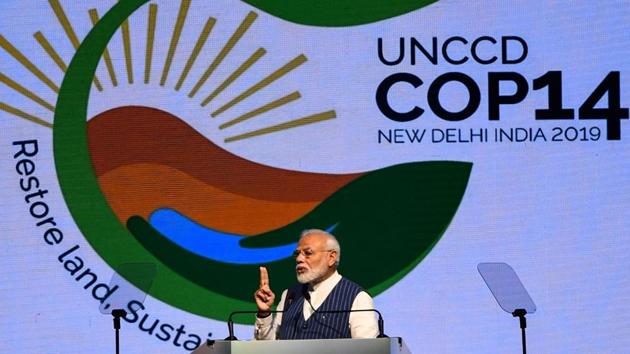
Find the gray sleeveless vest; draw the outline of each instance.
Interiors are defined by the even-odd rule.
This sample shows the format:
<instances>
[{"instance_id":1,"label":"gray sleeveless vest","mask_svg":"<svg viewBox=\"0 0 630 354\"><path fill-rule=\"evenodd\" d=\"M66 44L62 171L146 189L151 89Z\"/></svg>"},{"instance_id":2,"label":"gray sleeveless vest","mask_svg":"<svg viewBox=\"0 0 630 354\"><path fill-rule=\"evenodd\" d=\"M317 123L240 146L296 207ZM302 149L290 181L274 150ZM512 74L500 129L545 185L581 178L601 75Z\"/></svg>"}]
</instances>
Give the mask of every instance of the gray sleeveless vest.
<instances>
[{"instance_id":1,"label":"gray sleeveless vest","mask_svg":"<svg viewBox=\"0 0 630 354\"><path fill-rule=\"evenodd\" d=\"M280 339L319 339L342 338L350 338L351 334L349 326L349 313L320 313L316 312L311 315L308 320L304 320L303 311L304 301L305 303L304 294L305 285L299 284L289 289L285 298L284 311L280 329ZM350 310L356 296L363 290L359 285L343 277L316 311L320 311Z\"/></svg>"}]
</instances>

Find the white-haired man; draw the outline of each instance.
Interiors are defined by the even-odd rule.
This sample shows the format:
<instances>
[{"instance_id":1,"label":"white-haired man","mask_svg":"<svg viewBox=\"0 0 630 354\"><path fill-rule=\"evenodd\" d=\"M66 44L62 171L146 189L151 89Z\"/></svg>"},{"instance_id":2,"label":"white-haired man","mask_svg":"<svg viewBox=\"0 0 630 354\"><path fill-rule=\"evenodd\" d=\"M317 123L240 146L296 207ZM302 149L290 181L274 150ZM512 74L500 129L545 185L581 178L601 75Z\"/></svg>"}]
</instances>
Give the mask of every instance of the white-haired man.
<instances>
[{"instance_id":1,"label":"white-haired man","mask_svg":"<svg viewBox=\"0 0 630 354\"><path fill-rule=\"evenodd\" d=\"M337 273L341 250L338 242L332 234L322 230L313 229L304 231L301 236L294 254L296 262L296 275L299 284L283 291L277 309L284 311L272 317L270 312L275 300L275 295L269 285L269 276L265 267L260 267L260 286L254 295L258 310L255 328L255 339L306 339L339 338L375 338L378 334L378 326L373 312L330 313L325 311L342 311L374 308L372 298L358 285Z\"/></svg>"}]
</instances>

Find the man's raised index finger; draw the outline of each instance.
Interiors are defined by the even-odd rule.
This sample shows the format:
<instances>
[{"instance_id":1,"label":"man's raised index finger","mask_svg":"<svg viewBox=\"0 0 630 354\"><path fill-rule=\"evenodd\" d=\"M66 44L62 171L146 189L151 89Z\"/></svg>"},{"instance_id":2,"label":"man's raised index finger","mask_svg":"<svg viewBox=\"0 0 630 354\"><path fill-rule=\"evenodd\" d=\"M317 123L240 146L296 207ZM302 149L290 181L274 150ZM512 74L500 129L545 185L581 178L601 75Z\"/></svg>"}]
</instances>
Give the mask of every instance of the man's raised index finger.
<instances>
[{"instance_id":1,"label":"man's raised index finger","mask_svg":"<svg viewBox=\"0 0 630 354\"><path fill-rule=\"evenodd\" d=\"M266 268L267 267L260 267L260 286L261 288L269 285L269 281L268 272Z\"/></svg>"}]
</instances>

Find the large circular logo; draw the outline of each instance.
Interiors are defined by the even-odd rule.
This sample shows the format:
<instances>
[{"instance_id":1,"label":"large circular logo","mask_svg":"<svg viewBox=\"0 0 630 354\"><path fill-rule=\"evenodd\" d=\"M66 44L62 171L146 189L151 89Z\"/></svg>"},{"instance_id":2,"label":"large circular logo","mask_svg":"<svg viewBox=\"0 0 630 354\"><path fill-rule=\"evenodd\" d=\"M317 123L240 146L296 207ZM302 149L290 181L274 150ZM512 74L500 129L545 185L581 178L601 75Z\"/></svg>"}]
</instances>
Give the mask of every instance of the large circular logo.
<instances>
[{"instance_id":1,"label":"large circular logo","mask_svg":"<svg viewBox=\"0 0 630 354\"><path fill-rule=\"evenodd\" d=\"M256 284L258 265L265 264L273 276L275 287L287 287L295 281L294 264L291 254L301 229L316 228L331 230L339 239L343 247L342 273L363 286L373 295L380 294L413 269L430 251L447 228L464 195L472 164L450 161L405 163L367 172L344 174L309 173L272 167L253 162L228 152L191 127L185 120L163 110L141 105L121 106L88 118L88 103L90 88L99 60L112 36L130 15L149 0L120 1L98 22L81 44L69 66L58 96L53 131L56 168L63 194L72 215L83 234L99 255L114 269L123 264L135 262L154 263L158 274L147 293L180 309L211 318L224 319L230 311L253 306L251 299L252 287ZM320 120L333 113L323 112L303 119ZM145 283L128 274L128 280L141 288ZM299 66L299 55L293 65Z\"/></svg>"}]
</instances>

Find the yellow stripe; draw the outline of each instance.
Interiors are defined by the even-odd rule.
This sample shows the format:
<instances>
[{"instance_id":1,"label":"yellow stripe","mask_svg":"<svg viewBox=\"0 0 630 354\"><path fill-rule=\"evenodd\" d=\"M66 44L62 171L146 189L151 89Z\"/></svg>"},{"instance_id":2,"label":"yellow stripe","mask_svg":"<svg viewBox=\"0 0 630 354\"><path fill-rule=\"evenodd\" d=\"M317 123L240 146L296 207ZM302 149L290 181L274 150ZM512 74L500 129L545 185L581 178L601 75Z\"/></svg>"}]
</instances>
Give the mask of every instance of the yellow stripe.
<instances>
[{"instance_id":1,"label":"yellow stripe","mask_svg":"<svg viewBox=\"0 0 630 354\"><path fill-rule=\"evenodd\" d=\"M34 35L35 39L61 70L65 73L67 69L67 65L52 46L42 33L38 31Z\"/></svg>"},{"instance_id":2,"label":"yellow stripe","mask_svg":"<svg viewBox=\"0 0 630 354\"><path fill-rule=\"evenodd\" d=\"M160 82L160 86L164 86L165 83L168 76L169 70L178 44L182 29L184 25L191 0L182 0L176 22L173 32L170 44L168 53Z\"/></svg>"},{"instance_id":3,"label":"yellow stripe","mask_svg":"<svg viewBox=\"0 0 630 354\"><path fill-rule=\"evenodd\" d=\"M125 20L121 26L122 38L123 38L124 52L128 82L129 84L133 84L133 66L131 48L130 38L129 25L128 20Z\"/></svg>"},{"instance_id":4,"label":"yellow stripe","mask_svg":"<svg viewBox=\"0 0 630 354\"><path fill-rule=\"evenodd\" d=\"M0 46L12 56L52 90L57 93L59 92L59 88L40 70L31 62L16 48L4 38L4 36L0 34Z\"/></svg>"},{"instance_id":5,"label":"yellow stripe","mask_svg":"<svg viewBox=\"0 0 630 354\"><path fill-rule=\"evenodd\" d=\"M266 51L264 48L260 48L255 52L236 70L222 83L201 103L201 106L205 106L226 88L246 71L263 56L265 55Z\"/></svg>"},{"instance_id":6,"label":"yellow stripe","mask_svg":"<svg viewBox=\"0 0 630 354\"><path fill-rule=\"evenodd\" d=\"M213 27L216 22L216 19L209 17L207 20L205 25L187 62L185 67L175 87L176 90L179 91L189 72L197 58L209 35Z\"/></svg>"},{"instance_id":7,"label":"yellow stripe","mask_svg":"<svg viewBox=\"0 0 630 354\"><path fill-rule=\"evenodd\" d=\"M148 84L150 81L151 68L152 64L153 48L155 33L157 14L158 6L152 3L149 7L148 25L147 34L147 40L145 60L145 70L144 83Z\"/></svg>"},{"instance_id":8,"label":"yellow stripe","mask_svg":"<svg viewBox=\"0 0 630 354\"><path fill-rule=\"evenodd\" d=\"M256 84L252 86L238 96L236 97L214 112L212 113L212 117L215 117L237 104L261 89L267 86L288 73L302 64L308 60L303 54L301 54L277 70L266 77Z\"/></svg>"},{"instance_id":9,"label":"yellow stripe","mask_svg":"<svg viewBox=\"0 0 630 354\"><path fill-rule=\"evenodd\" d=\"M80 43L77 36L72 27L61 5L58 0L49 0L49 4L50 4L54 12L64 31L71 42L75 50L79 48Z\"/></svg>"},{"instance_id":10,"label":"yellow stripe","mask_svg":"<svg viewBox=\"0 0 630 354\"><path fill-rule=\"evenodd\" d=\"M241 38L258 16L255 12L249 12L248 14L236 30L205 72L190 92L188 96L192 98L206 81L227 55Z\"/></svg>"},{"instance_id":11,"label":"yellow stripe","mask_svg":"<svg viewBox=\"0 0 630 354\"><path fill-rule=\"evenodd\" d=\"M58 0L49 0L49 4L50 4L56 16L68 38L72 44L75 50L79 48L80 43L76 34L61 5ZM103 89L101 84L96 75L93 80L96 88L100 91L104 90Z\"/></svg>"},{"instance_id":12,"label":"yellow stripe","mask_svg":"<svg viewBox=\"0 0 630 354\"><path fill-rule=\"evenodd\" d=\"M103 56L112 84L115 88L118 84L116 75L110 55L107 46L104 51ZM96 9L90 9L89 14L93 27L99 21L99 17L98 13Z\"/></svg>"},{"instance_id":13,"label":"yellow stripe","mask_svg":"<svg viewBox=\"0 0 630 354\"><path fill-rule=\"evenodd\" d=\"M298 99L302 96L297 91L290 94L260 107L244 114L238 117L219 126L220 129L224 129L231 126L249 119L261 114L289 103Z\"/></svg>"},{"instance_id":14,"label":"yellow stripe","mask_svg":"<svg viewBox=\"0 0 630 354\"><path fill-rule=\"evenodd\" d=\"M32 122L49 128L53 128L53 125L41 119L24 112L14 107L8 105L3 102L0 102L0 110L7 112L16 116Z\"/></svg>"},{"instance_id":15,"label":"yellow stripe","mask_svg":"<svg viewBox=\"0 0 630 354\"><path fill-rule=\"evenodd\" d=\"M262 135L268 134L285 130L299 127L304 125L311 124L331 119L336 118L336 114L334 110L324 112L312 115L276 125L235 136L230 137L225 139L224 142L227 143L250 138Z\"/></svg>"},{"instance_id":16,"label":"yellow stripe","mask_svg":"<svg viewBox=\"0 0 630 354\"><path fill-rule=\"evenodd\" d=\"M54 106L44 100L29 90L19 84L8 77L1 73L0 74L0 81L16 91L27 97L37 103L46 108L52 112L54 112Z\"/></svg>"}]
</instances>

